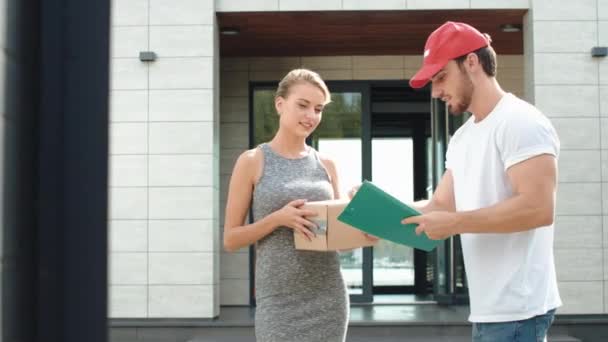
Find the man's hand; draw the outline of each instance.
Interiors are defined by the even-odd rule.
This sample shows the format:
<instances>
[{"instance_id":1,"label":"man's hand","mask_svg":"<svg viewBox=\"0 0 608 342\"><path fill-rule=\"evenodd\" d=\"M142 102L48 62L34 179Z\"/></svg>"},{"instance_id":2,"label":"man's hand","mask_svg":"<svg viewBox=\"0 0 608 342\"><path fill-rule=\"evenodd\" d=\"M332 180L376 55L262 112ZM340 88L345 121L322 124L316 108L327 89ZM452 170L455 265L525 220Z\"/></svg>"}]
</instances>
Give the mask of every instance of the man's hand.
<instances>
[{"instance_id":1,"label":"man's hand","mask_svg":"<svg viewBox=\"0 0 608 342\"><path fill-rule=\"evenodd\" d=\"M402 224L418 224L416 230L416 234L420 235L424 232L431 240L442 240L454 235L458 234L457 228L458 218L456 213L440 211L434 211L422 215L409 217L401 221Z\"/></svg>"}]
</instances>

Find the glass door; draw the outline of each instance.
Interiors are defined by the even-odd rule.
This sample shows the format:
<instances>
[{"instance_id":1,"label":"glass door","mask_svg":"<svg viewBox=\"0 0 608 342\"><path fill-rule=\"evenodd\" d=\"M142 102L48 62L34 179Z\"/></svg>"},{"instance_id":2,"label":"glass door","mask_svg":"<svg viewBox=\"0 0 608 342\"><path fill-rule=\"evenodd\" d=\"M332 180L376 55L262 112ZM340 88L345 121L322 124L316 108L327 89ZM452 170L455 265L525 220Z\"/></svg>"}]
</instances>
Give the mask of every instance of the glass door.
<instances>
[{"instance_id":1,"label":"glass door","mask_svg":"<svg viewBox=\"0 0 608 342\"><path fill-rule=\"evenodd\" d=\"M448 239L437 247L434 254L435 261L434 274L434 298L440 304L468 304L468 289L466 283L466 276L459 235ZM435 189L445 171L445 155L450 138L454 133L469 117L467 113L457 116L449 114L445 103L437 99L431 99L431 118L432 140L431 147L428 152L432 165L430 171L430 178L432 182L432 189Z\"/></svg>"},{"instance_id":2,"label":"glass door","mask_svg":"<svg viewBox=\"0 0 608 342\"><path fill-rule=\"evenodd\" d=\"M430 94L425 91L414 91L405 82L385 81L387 82L371 82L371 180L380 187L403 202L408 203L427 198L428 179L426 151L430 136L430 108L428 100ZM428 253L382 239L373 248L373 295L382 295L373 298L378 302L395 303L427 301L432 292L429 282L428 261Z\"/></svg>"}]
</instances>

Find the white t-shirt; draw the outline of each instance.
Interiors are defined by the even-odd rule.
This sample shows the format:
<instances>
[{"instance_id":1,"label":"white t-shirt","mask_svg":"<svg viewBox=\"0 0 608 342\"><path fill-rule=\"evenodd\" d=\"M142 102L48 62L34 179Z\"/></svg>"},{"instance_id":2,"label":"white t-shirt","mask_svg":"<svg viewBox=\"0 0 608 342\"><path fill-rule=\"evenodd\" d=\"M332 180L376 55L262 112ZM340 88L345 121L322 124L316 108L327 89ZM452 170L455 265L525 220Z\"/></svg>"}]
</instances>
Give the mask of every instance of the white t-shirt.
<instances>
[{"instance_id":1,"label":"white t-shirt","mask_svg":"<svg viewBox=\"0 0 608 342\"><path fill-rule=\"evenodd\" d=\"M499 234L462 234L461 239L469 290L471 314L468 319L472 322L500 322L520 320L542 314L561 305L556 279L553 250L554 230L552 225L517 233ZM533 106L511 94L505 94L491 113L477 124L473 116L455 133L449 144L446 159L446 167L451 170L453 176L456 211L469 211L491 206L512 196L512 188L507 176L507 169L515 164L542 154L559 155L559 139L549 120Z\"/></svg>"}]
</instances>

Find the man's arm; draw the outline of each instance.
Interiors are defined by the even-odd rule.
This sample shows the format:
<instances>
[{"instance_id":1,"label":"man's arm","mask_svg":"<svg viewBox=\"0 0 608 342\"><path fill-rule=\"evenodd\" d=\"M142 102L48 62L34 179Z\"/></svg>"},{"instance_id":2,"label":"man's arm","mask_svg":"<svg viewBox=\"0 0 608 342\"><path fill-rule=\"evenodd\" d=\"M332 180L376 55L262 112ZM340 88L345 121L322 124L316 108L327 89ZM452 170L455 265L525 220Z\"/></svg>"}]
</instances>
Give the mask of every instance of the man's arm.
<instances>
[{"instance_id":1,"label":"man's arm","mask_svg":"<svg viewBox=\"0 0 608 342\"><path fill-rule=\"evenodd\" d=\"M462 213L458 231L465 233L506 233L523 231L552 224L554 219L554 211L556 198L557 176L557 163L554 156L544 154L514 165L506 171L513 189L513 196L502 202L490 207Z\"/></svg>"},{"instance_id":2,"label":"man's arm","mask_svg":"<svg viewBox=\"0 0 608 342\"><path fill-rule=\"evenodd\" d=\"M547 225L553 224L556 195L557 173L556 159L553 155L543 154L514 165L507 170L507 174L512 187L513 193L512 197L489 207L471 211L459 212L427 212L422 215L405 219L404 223L418 223L417 233L425 232L431 239L443 239L453 235L464 233L508 233L524 231Z\"/></svg>"},{"instance_id":3,"label":"man's arm","mask_svg":"<svg viewBox=\"0 0 608 342\"><path fill-rule=\"evenodd\" d=\"M455 204L452 172L448 169L444 174L433 194L431 199L414 202L412 206L422 213L428 213L434 211L444 211L455 212Z\"/></svg>"}]
</instances>

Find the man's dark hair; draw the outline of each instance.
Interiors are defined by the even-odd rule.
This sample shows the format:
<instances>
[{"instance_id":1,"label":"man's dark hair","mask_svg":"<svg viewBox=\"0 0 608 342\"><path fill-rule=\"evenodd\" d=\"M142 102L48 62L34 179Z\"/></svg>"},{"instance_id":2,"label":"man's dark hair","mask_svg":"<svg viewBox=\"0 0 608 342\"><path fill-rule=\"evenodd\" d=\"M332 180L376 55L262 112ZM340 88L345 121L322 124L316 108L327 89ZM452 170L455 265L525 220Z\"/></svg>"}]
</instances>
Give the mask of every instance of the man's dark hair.
<instances>
[{"instance_id":1,"label":"man's dark hair","mask_svg":"<svg viewBox=\"0 0 608 342\"><path fill-rule=\"evenodd\" d=\"M495 77L497 69L497 61L496 54L493 48L490 45L471 52L476 54L481 65L484 71L488 76ZM455 61L461 69L468 54L461 56L456 58Z\"/></svg>"}]
</instances>

